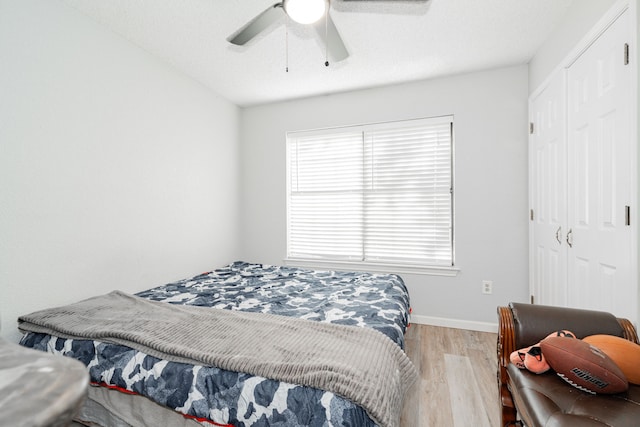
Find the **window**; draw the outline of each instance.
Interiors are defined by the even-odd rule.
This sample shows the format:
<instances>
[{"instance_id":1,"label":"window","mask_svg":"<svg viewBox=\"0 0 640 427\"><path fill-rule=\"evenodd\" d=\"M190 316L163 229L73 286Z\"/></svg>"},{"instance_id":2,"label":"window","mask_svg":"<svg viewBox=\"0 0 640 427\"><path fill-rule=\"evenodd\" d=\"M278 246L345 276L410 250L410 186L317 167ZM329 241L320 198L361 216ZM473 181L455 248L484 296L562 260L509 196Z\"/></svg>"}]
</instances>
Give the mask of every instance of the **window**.
<instances>
[{"instance_id":1,"label":"window","mask_svg":"<svg viewBox=\"0 0 640 427\"><path fill-rule=\"evenodd\" d=\"M308 260L333 262L403 265L424 267L435 266L451 267L453 263L453 222L452 151L453 117L443 117L303 132L292 132L287 135L288 174L287 237L288 260Z\"/></svg>"}]
</instances>

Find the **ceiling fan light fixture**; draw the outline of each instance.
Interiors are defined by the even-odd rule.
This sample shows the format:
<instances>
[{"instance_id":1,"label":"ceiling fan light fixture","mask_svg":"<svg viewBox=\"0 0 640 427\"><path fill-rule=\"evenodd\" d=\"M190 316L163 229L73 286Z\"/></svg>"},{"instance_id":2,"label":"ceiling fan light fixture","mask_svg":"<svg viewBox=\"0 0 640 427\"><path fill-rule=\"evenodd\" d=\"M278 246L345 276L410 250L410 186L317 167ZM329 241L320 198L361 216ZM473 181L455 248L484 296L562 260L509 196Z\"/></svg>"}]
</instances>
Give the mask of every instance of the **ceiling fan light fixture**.
<instances>
[{"instance_id":1,"label":"ceiling fan light fixture","mask_svg":"<svg viewBox=\"0 0 640 427\"><path fill-rule=\"evenodd\" d=\"M284 9L288 16L293 20L301 24L311 24L319 20L325 14L327 6L327 0L284 0Z\"/></svg>"}]
</instances>

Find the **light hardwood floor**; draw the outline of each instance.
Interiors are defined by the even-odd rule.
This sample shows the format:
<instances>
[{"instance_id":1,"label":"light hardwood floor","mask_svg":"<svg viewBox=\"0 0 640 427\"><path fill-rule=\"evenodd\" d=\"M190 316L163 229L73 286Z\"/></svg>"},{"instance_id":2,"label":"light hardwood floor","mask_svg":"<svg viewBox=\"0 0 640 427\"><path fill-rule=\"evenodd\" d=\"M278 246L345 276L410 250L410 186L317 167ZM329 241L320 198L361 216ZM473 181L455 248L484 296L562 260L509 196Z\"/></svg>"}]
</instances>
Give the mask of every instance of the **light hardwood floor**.
<instances>
[{"instance_id":1,"label":"light hardwood floor","mask_svg":"<svg viewBox=\"0 0 640 427\"><path fill-rule=\"evenodd\" d=\"M456 427L460 426L490 427L499 425L499 412L496 373L497 365L496 346L497 334L491 333L413 324L406 333L406 352L421 374L407 394L401 420L401 427Z\"/></svg>"}]
</instances>

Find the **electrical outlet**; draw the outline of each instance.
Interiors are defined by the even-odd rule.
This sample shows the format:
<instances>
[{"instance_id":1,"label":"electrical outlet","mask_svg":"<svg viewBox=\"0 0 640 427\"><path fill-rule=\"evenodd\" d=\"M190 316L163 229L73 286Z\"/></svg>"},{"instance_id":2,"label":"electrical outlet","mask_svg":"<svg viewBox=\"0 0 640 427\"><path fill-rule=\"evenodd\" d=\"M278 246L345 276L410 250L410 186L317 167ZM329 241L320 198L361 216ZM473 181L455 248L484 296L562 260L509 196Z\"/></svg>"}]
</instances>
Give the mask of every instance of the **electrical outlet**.
<instances>
[{"instance_id":1,"label":"electrical outlet","mask_svg":"<svg viewBox=\"0 0 640 427\"><path fill-rule=\"evenodd\" d=\"M489 280L483 280L482 283L482 294L492 294L492 288L493 282Z\"/></svg>"}]
</instances>

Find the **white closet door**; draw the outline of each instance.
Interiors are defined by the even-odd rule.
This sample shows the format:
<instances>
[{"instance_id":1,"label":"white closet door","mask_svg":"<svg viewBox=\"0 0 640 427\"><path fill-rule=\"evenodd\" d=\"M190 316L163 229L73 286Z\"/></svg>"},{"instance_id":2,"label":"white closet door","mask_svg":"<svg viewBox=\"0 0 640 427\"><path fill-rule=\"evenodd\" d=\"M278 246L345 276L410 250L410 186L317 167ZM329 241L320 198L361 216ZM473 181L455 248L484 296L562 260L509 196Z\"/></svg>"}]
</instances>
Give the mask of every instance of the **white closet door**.
<instances>
[{"instance_id":1,"label":"white closet door","mask_svg":"<svg viewBox=\"0 0 640 427\"><path fill-rule=\"evenodd\" d=\"M530 102L530 117L534 127L530 137L530 203L533 219L530 223L531 291L536 303L563 306L567 304L566 284L567 280L567 245L565 241L567 211L566 182L566 124L564 78L563 73L557 73L540 94Z\"/></svg>"},{"instance_id":2,"label":"white closet door","mask_svg":"<svg viewBox=\"0 0 640 427\"><path fill-rule=\"evenodd\" d=\"M632 231L625 223L626 206L630 206L633 187L631 173L630 109L631 67L624 62L624 45L629 42L629 11L618 18L568 69L568 196L568 243L568 305L583 308L599 309L614 312L617 316L635 318L636 284L631 275Z\"/></svg>"}]
</instances>

